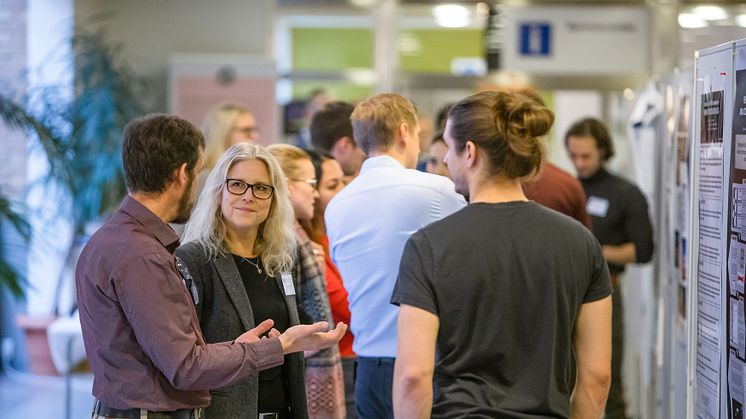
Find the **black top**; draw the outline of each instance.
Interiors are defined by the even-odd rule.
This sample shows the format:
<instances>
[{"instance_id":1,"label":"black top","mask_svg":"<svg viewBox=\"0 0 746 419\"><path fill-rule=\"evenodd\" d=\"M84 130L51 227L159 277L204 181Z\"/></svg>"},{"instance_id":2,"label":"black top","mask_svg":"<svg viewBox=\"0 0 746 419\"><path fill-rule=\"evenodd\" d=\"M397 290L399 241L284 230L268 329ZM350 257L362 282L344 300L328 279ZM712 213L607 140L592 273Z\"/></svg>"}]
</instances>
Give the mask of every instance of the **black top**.
<instances>
[{"instance_id":1,"label":"black top","mask_svg":"<svg viewBox=\"0 0 746 419\"><path fill-rule=\"evenodd\" d=\"M415 233L406 244L391 302L420 308L438 316L439 324L432 418L534 418L543 417L566 418L570 416L572 334L581 304L603 299L611 293L609 274L600 247L590 231L571 218L530 201L493 204L472 204L462 210Z\"/></svg>"},{"instance_id":2,"label":"black top","mask_svg":"<svg viewBox=\"0 0 746 419\"><path fill-rule=\"evenodd\" d=\"M632 242L636 249L636 263L646 263L651 260L653 253L653 234L646 199L640 190L632 183L620 177L610 173L602 168L594 175L586 179L580 179L588 199L586 208L592 219L592 229L593 233L601 245L619 245ZM609 264L609 268L612 273L620 273L624 271L624 266Z\"/></svg>"},{"instance_id":3,"label":"black top","mask_svg":"<svg viewBox=\"0 0 746 419\"><path fill-rule=\"evenodd\" d=\"M275 279L267 276L259 258L244 258L237 255L232 255L235 261L251 304L254 321L256 325L267 319L274 320L274 327L282 333L289 327L289 317L284 297ZM259 379L258 409L259 413L286 411L289 402L286 392L285 374L283 366L279 366L259 372ZM260 275L255 265L259 266L263 270Z\"/></svg>"}]
</instances>

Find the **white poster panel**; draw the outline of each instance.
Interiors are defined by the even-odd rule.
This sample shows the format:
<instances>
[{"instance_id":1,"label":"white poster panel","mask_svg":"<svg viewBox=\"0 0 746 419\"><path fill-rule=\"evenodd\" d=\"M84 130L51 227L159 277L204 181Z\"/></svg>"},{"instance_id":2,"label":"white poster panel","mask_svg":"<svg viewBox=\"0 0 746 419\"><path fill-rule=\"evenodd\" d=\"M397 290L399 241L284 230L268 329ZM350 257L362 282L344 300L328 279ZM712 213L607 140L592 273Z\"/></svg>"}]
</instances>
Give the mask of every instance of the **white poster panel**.
<instances>
[{"instance_id":1,"label":"white poster panel","mask_svg":"<svg viewBox=\"0 0 746 419\"><path fill-rule=\"evenodd\" d=\"M507 6L503 8L505 15L503 65L504 69L525 71L532 74L553 75L590 75L645 74L649 72L650 20L647 8L623 6Z\"/></svg>"},{"instance_id":2,"label":"white poster panel","mask_svg":"<svg viewBox=\"0 0 746 419\"><path fill-rule=\"evenodd\" d=\"M660 170L658 189L661 194L657 222L657 258L659 277L659 303L656 382L661 383L660 408L650 417L673 418L685 418L687 409L686 391L687 387L688 326L689 284L687 280L690 243L689 234L690 179L692 131L690 127L693 70L673 74L665 82L665 116L660 122L662 150L659 159Z\"/></svg>"},{"instance_id":3,"label":"white poster panel","mask_svg":"<svg viewBox=\"0 0 746 419\"><path fill-rule=\"evenodd\" d=\"M734 98L727 110L732 119L726 126L731 127L732 149L732 157L729 161L730 191L728 207L729 215L729 241L726 290L727 336L725 340L728 346L726 354L727 384L726 400L729 418L742 419L744 406L746 399L746 337L744 311L744 302L746 294L744 290L744 278L746 270L746 47L745 42L736 43L732 88L734 92Z\"/></svg>"},{"instance_id":4,"label":"white poster panel","mask_svg":"<svg viewBox=\"0 0 746 419\"><path fill-rule=\"evenodd\" d=\"M726 201L730 191L726 189L727 181L726 162L729 162L730 148L728 108L726 104L731 103L732 67L732 46L724 46L699 52L696 67L696 97L698 105L693 111L697 121L695 132L695 150L698 162L694 172L694 186L696 197L696 230L697 240L695 281L696 287L696 334L694 376L694 413L698 419L720 418L724 407L723 394L724 332L724 278L727 235Z\"/></svg>"}]
</instances>

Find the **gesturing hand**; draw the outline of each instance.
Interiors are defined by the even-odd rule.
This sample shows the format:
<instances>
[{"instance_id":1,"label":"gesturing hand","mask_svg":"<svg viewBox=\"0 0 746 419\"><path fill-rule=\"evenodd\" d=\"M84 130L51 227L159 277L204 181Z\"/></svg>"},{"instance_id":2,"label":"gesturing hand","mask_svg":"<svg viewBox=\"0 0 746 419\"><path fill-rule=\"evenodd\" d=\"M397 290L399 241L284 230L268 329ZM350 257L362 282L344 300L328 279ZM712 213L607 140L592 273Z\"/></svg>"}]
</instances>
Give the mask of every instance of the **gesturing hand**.
<instances>
[{"instance_id":1,"label":"gesturing hand","mask_svg":"<svg viewBox=\"0 0 746 419\"><path fill-rule=\"evenodd\" d=\"M256 342L263 338L260 336L270 331L270 337L275 337L279 336L279 332L275 329L273 329L274 321L271 319L267 319L255 327L244 333L237 338L235 342L244 343L249 343Z\"/></svg>"},{"instance_id":2,"label":"gesturing hand","mask_svg":"<svg viewBox=\"0 0 746 419\"><path fill-rule=\"evenodd\" d=\"M308 325L299 325L291 327L278 337L283 349L283 354L302 351L310 351L328 348L338 343L347 330L347 325L339 321L334 330L328 330L328 323L324 321Z\"/></svg>"},{"instance_id":3,"label":"gesturing hand","mask_svg":"<svg viewBox=\"0 0 746 419\"><path fill-rule=\"evenodd\" d=\"M313 249L313 253L318 265L323 270L325 266L325 252L323 246L319 244L312 241L310 243Z\"/></svg>"}]
</instances>

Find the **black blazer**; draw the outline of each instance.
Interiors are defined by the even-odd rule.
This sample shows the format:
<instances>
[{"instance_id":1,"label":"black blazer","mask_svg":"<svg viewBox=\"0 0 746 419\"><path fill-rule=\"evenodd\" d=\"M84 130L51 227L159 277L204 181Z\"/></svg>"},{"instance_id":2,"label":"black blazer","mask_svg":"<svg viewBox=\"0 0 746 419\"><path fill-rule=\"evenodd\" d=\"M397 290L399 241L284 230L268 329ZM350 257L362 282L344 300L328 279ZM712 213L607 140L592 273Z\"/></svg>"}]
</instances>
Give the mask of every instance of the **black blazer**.
<instances>
[{"instance_id":1,"label":"black blazer","mask_svg":"<svg viewBox=\"0 0 746 419\"><path fill-rule=\"evenodd\" d=\"M231 255L224 255L209 259L206 250L199 244L192 242L179 247L175 254L184 262L195 282L199 297L196 309L205 340L209 343L232 341L241 334L255 326L251 305L235 262ZM230 386L211 390L212 401L205 413L205 418L247 418L256 419L258 415L258 373ZM293 353L285 356L285 367L288 374L288 394L293 414L295 419L308 419L306 399L303 353ZM299 324L299 319L295 296L286 296L280 277L274 279L285 298L291 326Z\"/></svg>"}]
</instances>

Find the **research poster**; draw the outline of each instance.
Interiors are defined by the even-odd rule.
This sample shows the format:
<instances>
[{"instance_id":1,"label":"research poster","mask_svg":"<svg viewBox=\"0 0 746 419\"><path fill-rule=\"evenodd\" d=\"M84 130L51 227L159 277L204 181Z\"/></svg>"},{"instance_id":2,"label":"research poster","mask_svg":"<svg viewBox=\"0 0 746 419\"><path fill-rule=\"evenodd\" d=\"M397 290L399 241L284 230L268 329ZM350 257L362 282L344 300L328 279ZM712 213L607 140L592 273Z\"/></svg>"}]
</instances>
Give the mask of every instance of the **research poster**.
<instances>
[{"instance_id":1,"label":"research poster","mask_svg":"<svg viewBox=\"0 0 746 419\"><path fill-rule=\"evenodd\" d=\"M695 417L705 419L723 417L725 406L725 382L724 375L726 345L724 287L728 223L725 204L730 196L727 167L731 153L728 122L732 121L728 114L733 111L726 106L732 96L731 88L733 63L732 56L732 46L702 51L697 59L696 90L699 105L695 111L699 129L695 131L697 160L693 182L696 195L695 208L697 244L695 272L696 312L696 336L694 372L694 391Z\"/></svg>"},{"instance_id":2,"label":"research poster","mask_svg":"<svg viewBox=\"0 0 746 419\"><path fill-rule=\"evenodd\" d=\"M690 96L682 93L679 98L674 135L677 153L675 178L676 204L676 211L674 227L674 265L676 272L676 295L678 308L677 313L677 327L683 328L686 322L687 304L687 290L688 286L687 279L687 271L689 240L689 210L690 194L689 190L690 168L690 158L689 154L690 146L688 132L690 108Z\"/></svg>"},{"instance_id":3,"label":"research poster","mask_svg":"<svg viewBox=\"0 0 746 419\"><path fill-rule=\"evenodd\" d=\"M745 296L744 287L744 278L746 274L746 50L742 47L736 50L735 77L735 96L732 107L728 111L733 114L732 127L731 158L729 162L730 183L728 210L728 231L727 272L726 315L727 369L728 387L727 398L729 418L743 419L746 389L746 341L744 307Z\"/></svg>"},{"instance_id":4,"label":"research poster","mask_svg":"<svg viewBox=\"0 0 746 419\"><path fill-rule=\"evenodd\" d=\"M722 232L723 177L724 173L722 130L722 90L701 95L701 116L702 132L699 147L699 166L697 183L698 193L698 227L697 306L697 335L696 388L697 418L720 418L719 412L721 356L720 341L721 297L721 268L723 263L721 242Z\"/></svg>"}]
</instances>

